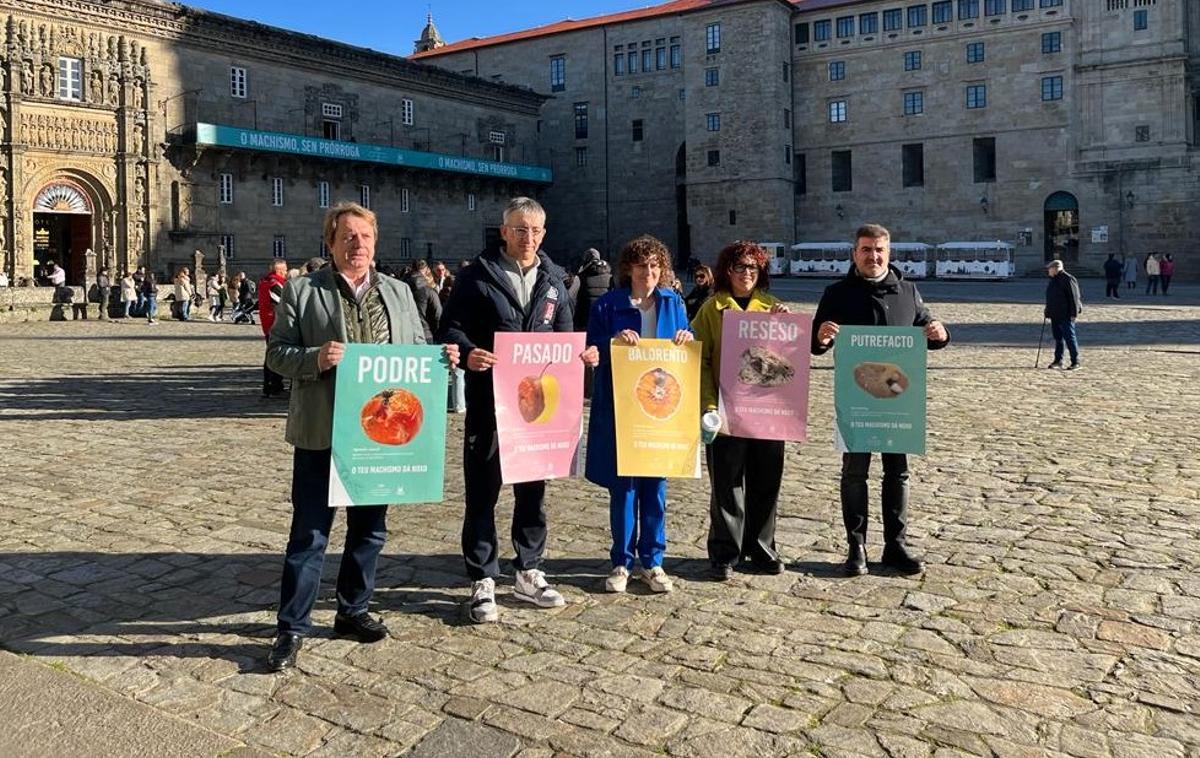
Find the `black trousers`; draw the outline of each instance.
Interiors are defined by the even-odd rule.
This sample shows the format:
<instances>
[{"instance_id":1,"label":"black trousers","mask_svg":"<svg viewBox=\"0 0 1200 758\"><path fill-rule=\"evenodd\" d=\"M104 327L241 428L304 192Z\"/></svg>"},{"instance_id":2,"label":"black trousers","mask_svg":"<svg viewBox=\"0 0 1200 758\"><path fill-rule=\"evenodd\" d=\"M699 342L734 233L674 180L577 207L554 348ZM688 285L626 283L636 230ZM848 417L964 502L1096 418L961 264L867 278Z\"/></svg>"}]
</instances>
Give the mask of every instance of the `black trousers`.
<instances>
[{"instance_id":1,"label":"black trousers","mask_svg":"<svg viewBox=\"0 0 1200 758\"><path fill-rule=\"evenodd\" d=\"M780 441L749 439L719 434L705 450L711 483L710 526L707 542L709 561L732 566L741 558L756 562L779 560L774 537L784 459L784 443Z\"/></svg>"},{"instance_id":2,"label":"black trousers","mask_svg":"<svg viewBox=\"0 0 1200 758\"><path fill-rule=\"evenodd\" d=\"M268 367L265 356L264 355L263 372L263 379L262 392L263 396L271 396L284 392L284 380L283 376L275 372Z\"/></svg>"},{"instance_id":3,"label":"black trousers","mask_svg":"<svg viewBox=\"0 0 1200 758\"><path fill-rule=\"evenodd\" d=\"M848 541L853 546L865 545L867 532L869 504L869 493L867 481L872 457L872 453L844 453L840 486L843 518ZM885 543L904 544L906 537L909 474L906 454L883 453L882 509Z\"/></svg>"},{"instance_id":4,"label":"black trousers","mask_svg":"<svg viewBox=\"0 0 1200 758\"><path fill-rule=\"evenodd\" d=\"M277 618L279 631L305 635L311 630L310 614L318 596L325 552L334 517L339 510L327 505L331 450L309 450L296 448L294 452L293 474L291 495L293 512L281 583L281 599ZM386 506L354 506L346 509L347 530L336 587L338 612L352 616L366 610L374 589L377 560L386 540Z\"/></svg>"},{"instance_id":5,"label":"black trousers","mask_svg":"<svg viewBox=\"0 0 1200 758\"><path fill-rule=\"evenodd\" d=\"M497 578L500 574L498 551L498 537L495 522L495 508L502 484L497 432L493 431L466 431L464 443L464 464L465 509L462 533L462 549L468 575L474 582L488 577ZM546 543L547 523L544 507L545 481L513 484L515 502L511 533L512 544L516 554L513 563L515 570L529 570L540 566Z\"/></svg>"},{"instance_id":6,"label":"black trousers","mask_svg":"<svg viewBox=\"0 0 1200 758\"><path fill-rule=\"evenodd\" d=\"M1106 279L1106 291L1105 296L1119 299L1120 281L1119 279Z\"/></svg>"}]
</instances>

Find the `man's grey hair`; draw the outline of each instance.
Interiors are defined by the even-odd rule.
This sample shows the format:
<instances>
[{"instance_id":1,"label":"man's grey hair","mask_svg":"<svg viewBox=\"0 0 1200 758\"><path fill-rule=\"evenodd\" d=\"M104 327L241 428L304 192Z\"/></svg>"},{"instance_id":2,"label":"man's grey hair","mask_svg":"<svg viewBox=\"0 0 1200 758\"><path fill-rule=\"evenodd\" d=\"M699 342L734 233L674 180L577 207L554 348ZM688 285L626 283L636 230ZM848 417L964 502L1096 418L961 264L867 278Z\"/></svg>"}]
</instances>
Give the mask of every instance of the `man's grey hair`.
<instances>
[{"instance_id":1,"label":"man's grey hair","mask_svg":"<svg viewBox=\"0 0 1200 758\"><path fill-rule=\"evenodd\" d=\"M547 215L543 207L535 200L529 197L521 196L510 199L503 212L502 219L506 223L510 216L514 214L521 213L539 215L544 219Z\"/></svg>"}]
</instances>

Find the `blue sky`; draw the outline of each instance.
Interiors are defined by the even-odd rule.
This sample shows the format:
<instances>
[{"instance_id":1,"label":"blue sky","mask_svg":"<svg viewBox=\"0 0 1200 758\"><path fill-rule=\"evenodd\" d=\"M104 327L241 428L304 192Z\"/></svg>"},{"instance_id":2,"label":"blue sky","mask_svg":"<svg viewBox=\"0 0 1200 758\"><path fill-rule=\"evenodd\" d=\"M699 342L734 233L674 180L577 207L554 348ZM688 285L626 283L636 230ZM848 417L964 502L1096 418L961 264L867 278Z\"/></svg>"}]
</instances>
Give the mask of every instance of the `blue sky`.
<instances>
[{"instance_id":1,"label":"blue sky","mask_svg":"<svg viewBox=\"0 0 1200 758\"><path fill-rule=\"evenodd\" d=\"M470 37L494 35L570 18L581 18L658 4L652 0L555 0L551 2L501 2L481 0L434 0L430 2L407 0L359 0L345 4L307 0L255 0L251 4L241 0L184 0L184 4L284 28L313 34L394 54L408 55L424 24L427 11L432 10L435 22L445 39L451 42Z\"/></svg>"}]
</instances>

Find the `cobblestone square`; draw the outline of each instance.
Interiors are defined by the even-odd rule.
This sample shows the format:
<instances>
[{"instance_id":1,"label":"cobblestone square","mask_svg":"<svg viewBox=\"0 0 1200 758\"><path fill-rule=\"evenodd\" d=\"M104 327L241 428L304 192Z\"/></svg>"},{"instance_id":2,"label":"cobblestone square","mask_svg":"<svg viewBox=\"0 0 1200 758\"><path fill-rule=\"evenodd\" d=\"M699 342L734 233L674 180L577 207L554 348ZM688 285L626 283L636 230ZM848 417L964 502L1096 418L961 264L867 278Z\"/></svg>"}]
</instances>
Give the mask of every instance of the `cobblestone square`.
<instances>
[{"instance_id":1,"label":"cobblestone square","mask_svg":"<svg viewBox=\"0 0 1200 758\"><path fill-rule=\"evenodd\" d=\"M548 573L571 601L563 609L539 610L511 599L511 573L500 586L501 623L475 627L465 621L466 579L460 555L462 416L451 416L445 503L393 509L373 608L391 628L391 638L370 647L332 637L333 587L326 584L297 671L265 674L289 516L290 450L283 441L284 404L258 399L263 341L257 327L163 321L0 324L0 647L212 734L197 753L464 756L927 756L1200 756L1200 390L1200 287L1180 287L1179 296L1100 302L1096 282L1087 282L1080 336L1084 370L1070 373L1033 368L1042 313L1040 279L985 286L923 285L927 301L953 333L950 348L930 355L928 456L913 459L911 538L929 562L923 577L836 577L844 546L837 492L839 459L831 443L832 354L814 359L809 444L789 445L778 534L789 568L781 577L738 573L727 585L706 581L707 479L670 481L667 570L678 579L673 594L604 594L608 544L607 493L579 479L550 483ZM786 282L779 287L802 310L812 312L822 284ZM15 724L0 743L25 755L40 754ZM498 529L507 535L510 493L501 500ZM880 536L875 507L869 557L878 558ZM326 580L337 570L337 550L326 561ZM151 741L140 756L163 754Z\"/></svg>"}]
</instances>

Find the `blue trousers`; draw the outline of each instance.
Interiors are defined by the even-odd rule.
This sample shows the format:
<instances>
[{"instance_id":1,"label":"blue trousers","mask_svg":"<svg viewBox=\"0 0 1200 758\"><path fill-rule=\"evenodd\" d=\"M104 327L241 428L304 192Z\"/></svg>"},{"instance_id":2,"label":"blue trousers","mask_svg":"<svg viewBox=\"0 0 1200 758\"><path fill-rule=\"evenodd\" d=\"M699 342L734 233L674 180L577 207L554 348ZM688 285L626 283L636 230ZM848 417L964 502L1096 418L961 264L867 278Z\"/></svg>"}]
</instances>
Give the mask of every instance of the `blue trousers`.
<instances>
[{"instance_id":1,"label":"blue trousers","mask_svg":"<svg viewBox=\"0 0 1200 758\"><path fill-rule=\"evenodd\" d=\"M309 450L296 448L294 454L292 489L293 515L283 568L280 605L277 618L279 631L305 635L311 630L310 615L318 596L325 553L334 516L338 510L327 506L331 450ZM338 613L353 615L366 610L374 589L377 560L386 540L386 506L354 506L346 509L347 531L336 587Z\"/></svg>"},{"instance_id":2,"label":"blue trousers","mask_svg":"<svg viewBox=\"0 0 1200 758\"><path fill-rule=\"evenodd\" d=\"M1062 361L1064 350L1064 341L1072 364L1078 363L1079 357L1078 346L1076 334L1076 325L1074 319L1052 319L1051 324L1053 337L1055 341L1054 362L1058 363Z\"/></svg>"},{"instance_id":3,"label":"blue trousers","mask_svg":"<svg viewBox=\"0 0 1200 758\"><path fill-rule=\"evenodd\" d=\"M620 477L610 489L610 521L613 543L610 553L611 562L614 567L621 566L633 570L635 551L643 569L650 569L661 565L666 545L665 522L666 482L665 478L637 477Z\"/></svg>"}]
</instances>

